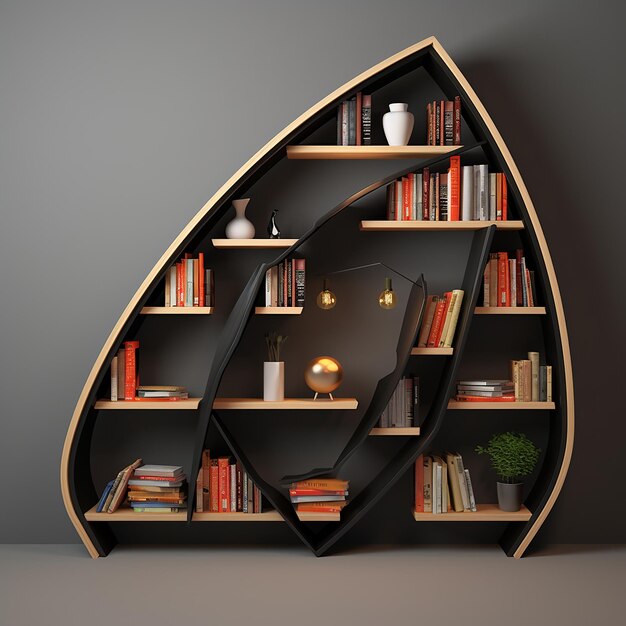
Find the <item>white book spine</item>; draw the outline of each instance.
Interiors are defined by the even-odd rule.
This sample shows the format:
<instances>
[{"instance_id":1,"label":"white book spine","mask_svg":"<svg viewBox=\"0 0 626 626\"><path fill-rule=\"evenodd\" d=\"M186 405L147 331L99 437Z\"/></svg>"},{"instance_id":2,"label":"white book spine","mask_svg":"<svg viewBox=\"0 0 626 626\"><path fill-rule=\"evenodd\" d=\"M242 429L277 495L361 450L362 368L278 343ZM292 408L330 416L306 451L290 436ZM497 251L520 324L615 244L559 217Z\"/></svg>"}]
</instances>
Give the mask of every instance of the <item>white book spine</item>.
<instances>
[{"instance_id":1,"label":"white book spine","mask_svg":"<svg viewBox=\"0 0 626 626\"><path fill-rule=\"evenodd\" d=\"M116 356L112 358L111 367L111 387L110 400L116 402L114 401L118 401L118 357Z\"/></svg>"},{"instance_id":2,"label":"white book spine","mask_svg":"<svg viewBox=\"0 0 626 626\"><path fill-rule=\"evenodd\" d=\"M552 380L552 365L548 365L546 368L546 401L551 402L553 401Z\"/></svg>"},{"instance_id":3,"label":"white book spine","mask_svg":"<svg viewBox=\"0 0 626 626\"><path fill-rule=\"evenodd\" d=\"M236 466L237 465L233 464L229 465L230 475L230 512L236 512L237 510L236 493L237 489Z\"/></svg>"},{"instance_id":4,"label":"white book spine","mask_svg":"<svg viewBox=\"0 0 626 626\"><path fill-rule=\"evenodd\" d=\"M464 473L467 487L469 496L470 509L473 513L477 511L476 503L469 471L468 469L464 469Z\"/></svg>"},{"instance_id":5,"label":"white book spine","mask_svg":"<svg viewBox=\"0 0 626 626\"><path fill-rule=\"evenodd\" d=\"M489 220L496 221L497 192L497 174L489 174Z\"/></svg>"},{"instance_id":6,"label":"white book spine","mask_svg":"<svg viewBox=\"0 0 626 626\"><path fill-rule=\"evenodd\" d=\"M484 164L479 165L480 194L479 219L486 222L489 218L489 187L488 166Z\"/></svg>"},{"instance_id":7,"label":"white book spine","mask_svg":"<svg viewBox=\"0 0 626 626\"><path fill-rule=\"evenodd\" d=\"M434 481L433 489L433 493L435 500L434 513L441 514L442 510L442 468L440 464L434 462L432 466L436 469L433 473Z\"/></svg>"},{"instance_id":8,"label":"white book spine","mask_svg":"<svg viewBox=\"0 0 626 626\"><path fill-rule=\"evenodd\" d=\"M176 296L177 294L177 270L176 266L172 266L169 271L170 277L169 283L170 295L170 306L175 307L178 305Z\"/></svg>"},{"instance_id":9,"label":"white book spine","mask_svg":"<svg viewBox=\"0 0 626 626\"><path fill-rule=\"evenodd\" d=\"M416 220L422 220L423 216L423 204L422 200L423 178L423 173L416 174Z\"/></svg>"},{"instance_id":10,"label":"white book spine","mask_svg":"<svg viewBox=\"0 0 626 626\"><path fill-rule=\"evenodd\" d=\"M396 202L395 211L396 221L403 221L403 189L402 180L396 180L396 187L395 198Z\"/></svg>"},{"instance_id":11,"label":"white book spine","mask_svg":"<svg viewBox=\"0 0 626 626\"><path fill-rule=\"evenodd\" d=\"M473 188L473 166L462 166L462 186L461 209L461 219L464 221L469 221L473 219L473 201L474 197Z\"/></svg>"},{"instance_id":12,"label":"white book spine","mask_svg":"<svg viewBox=\"0 0 626 626\"><path fill-rule=\"evenodd\" d=\"M517 263L516 259L510 259L509 262L510 284L510 289L511 293L510 300L511 300L510 305L512 307L517 307L517 281L516 279Z\"/></svg>"},{"instance_id":13,"label":"white book spine","mask_svg":"<svg viewBox=\"0 0 626 626\"><path fill-rule=\"evenodd\" d=\"M265 280L265 307L272 307L271 280L271 268L266 271Z\"/></svg>"},{"instance_id":14,"label":"white book spine","mask_svg":"<svg viewBox=\"0 0 626 626\"><path fill-rule=\"evenodd\" d=\"M186 273L185 305L187 307L193 307L193 259L186 259L185 263Z\"/></svg>"},{"instance_id":15,"label":"white book spine","mask_svg":"<svg viewBox=\"0 0 626 626\"><path fill-rule=\"evenodd\" d=\"M464 290L454 290L452 294L456 294L456 298L454 303L454 307L452 311L449 327L448 327L444 343L444 347L452 347L452 344L461 309L464 294Z\"/></svg>"}]
</instances>

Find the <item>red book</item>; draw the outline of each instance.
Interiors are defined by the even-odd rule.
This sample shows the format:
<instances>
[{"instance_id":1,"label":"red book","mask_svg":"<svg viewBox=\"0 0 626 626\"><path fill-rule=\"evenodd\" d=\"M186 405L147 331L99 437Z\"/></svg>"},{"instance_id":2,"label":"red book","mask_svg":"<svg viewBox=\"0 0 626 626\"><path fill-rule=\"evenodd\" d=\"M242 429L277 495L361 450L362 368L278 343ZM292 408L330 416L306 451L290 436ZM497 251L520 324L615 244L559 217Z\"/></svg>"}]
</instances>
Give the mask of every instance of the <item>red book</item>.
<instances>
[{"instance_id":1,"label":"red book","mask_svg":"<svg viewBox=\"0 0 626 626\"><path fill-rule=\"evenodd\" d=\"M139 341L129 341L124 342L125 356L125 365L124 400L135 400L137 385L138 387L137 364L137 356L136 352L139 347Z\"/></svg>"},{"instance_id":2,"label":"red book","mask_svg":"<svg viewBox=\"0 0 626 626\"><path fill-rule=\"evenodd\" d=\"M415 462L415 512L424 512L424 468L423 455L420 455Z\"/></svg>"},{"instance_id":3,"label":"red book","mask_svg":"<svg viewBox=\"0 0 626 626\"><path fill-rule=\"evenodd\" d=\"M443 322L443 318L444 312L446 305L446 300L442 299L437 302L437 304L427 344L427 347L434 347L439 345L436 343L436 339L441 333L441 329Z\"/></svg>"},{"instance_id":4,"label":"red book","mask_svg":"<svg viewBox=\"0 0 626 626\"><path fill-rule=\"evenodd\" d=\"M508 254L505 252L498 252L498 270L497 291L498 297L497 302L497 306L502 307L508 306L507 303L507 286L508 264ZM509 304L510 302L510 295L509 297Z\"/></svg>"},{"instance_id":5,"label":"red book","mask_svg":"<svg viewBox=\"0 0 626 626\"><path fill-rule=\"evenodd\" d=\"M509 395L504 395L500 397L492 397L470 396L456 396L456 401L461 402L515 402L515 394Z\"/></svg>"},{"instance_id":6,"label":"red book","mask_svg":"<svg viewBox=\"0 0 626 626\"><path fill-rule=\"evenodd\" d=\"M199 284L198 291L198 305L202 307L206 306L205 281L204 254L201 251L198 256L198 280Z\"/></svg>"},{"instance_id":7,"label":"red book","mask_svg":"<svg viewBox=\"0 0 626 626\"><path fill-rule=\"evenodd\" d=\"M443 330L445 323L446 317L448 313L452 297L452 291L444 293L445 298L443 312L442 316L441 323L437 331L437 334L435 338L435 342L434 347L439 347Z\"/></svg>"},{"instance_id":8,"label":"red book","mask_svg":"<svg viewBox=\"0 0 626 626\"><path fill-rule=\"evenodd\" d=\"M210 478L209 490L210 512L219 512L219 468L217 459L211 459L209 472Z\"/></svg>"},{"instance_id":9,"label":"red book","mask_svg":"<svg viewBox=\"0 0 626 626\"><path fill-rule=\"evenodd\" d=\"M230 476L229 461L228 457L220 457L218 460L218 512L230 512Z\"/></svg>"},{"instance_id":10,"label":"red book","mask_svg":"<svg viewBox=\"0 0 626 626\"><path fill-rule=\"evenodd\" d=\"M455 96L454 103L454 145L461 145L461 103L460 96Z\"/></svg>"},{"instance_id":11,"label":"red book","mask_svg":"<svg viewBox=\"0 0 626 626\"><path fill-rule=\"evenodd\" d=\"M422 220L429 220L429 210L430 204L429 200L430 178L430 173L429 168L424 168L423 171L422 203Z\"/></svg>"},{"instance_id":12,"label":"red book","mask_svg":"<svg viewBox=\"0 0 626 626\"><path fill-rule=\"evenodd\" d=\"M516 290L517 306L523 306L523 298L522 275L522 265L523 249L516 249Z\"/></svg>"},{"instance_id":13,"label":"red book","mask_svg":"<svg viewBox=\"0 0 626 626\"><path fill-rule=\"evenodd\" d=\"M411 207L412 191L410 183L410 179L407 177L402 177L403 199L403 211L402 220L411 220Z\"/></svg>"},{"instance_id":14,"label":"red book","mask_svg":"<svg viewBox=\"0 0 626 626\"><path fill-rule=\"evenodd\" d=\"M177 276L178 298L178 306L183 307L185 306L185 296L186 278L185 271L186 267L184 262L178 262L177 265Z\"/></svg>"},{"instance_id":15,"label":"red book","mask_svg":"<svg viewBox=\"0 0 626 626\"><path fill-rule=\"evenodd\" d=\"M502 220L505 221L508 219L507 214L508 195L507 188L507 183L505 174L503 173L501 178L502 180L502 188L501 192L502 196Z\"/></svg>"},{"instance_id":16,"label":"red book","mask_svg":"<svg viewBox=\"0 0 626 626\"><path fill-rule=\"evenodd\" d=\"M356 145L358 146L362 145L362 93L358 92L356 96Z\"/></svg>"},{"instance_id":17,"label":"red book","mask_svg":"<svg viewBox=\"0 0 626 626\"><path fill-rule=\"evenodd\" d=\"M450 169L448 195L448 221L459 221L460 217L460 187L461 173L460 156L454 156L450 158Z\"/></svg>"},{"instance_id":18,"label":"red book","mask_svg":"<svg viewBox=\"0 0 626 626\"><path fill-rule=\"evenodd\" d=\"M309 489L304 488L300 489L290 489L289 492L290 496L300 496L323 495L346 495L347 491L345 490L333 490L313 489Z\"/></svg>"}]
</instances>

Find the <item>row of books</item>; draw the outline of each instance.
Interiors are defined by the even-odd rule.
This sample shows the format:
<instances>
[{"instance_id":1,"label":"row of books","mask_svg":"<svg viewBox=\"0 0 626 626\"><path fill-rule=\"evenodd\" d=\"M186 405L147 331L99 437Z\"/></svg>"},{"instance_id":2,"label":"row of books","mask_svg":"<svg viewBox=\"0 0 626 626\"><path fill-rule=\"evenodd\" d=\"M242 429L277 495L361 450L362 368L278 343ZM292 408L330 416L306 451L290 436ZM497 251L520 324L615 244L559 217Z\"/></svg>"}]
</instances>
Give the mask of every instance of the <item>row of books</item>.
<instances>
[{"instance_id":1,"label":"row of books","mask_svg":"<svg viewBox=\"0 0 626 626\"><path fill-rule=\"evenodd\" d=\"M113 358L111 363L110 374L110 401L127 400L135 400L139 383L138 367L139 347L139 341L125 341L123 346Z\"/></svg>"},{"instance_id":2,"label":"row of books","mask_svg":"<svg viewBox=\"0 0 626 626\"><path fill-rule=\"evenodd\" d=\"M265 307L303 307L305 299L305 286L306 264L305 259L301 258L292 258L283 261L267 270L265 280Z\"/></svg>"},{"instance_id":3,"label":"row of books","mask_svg":"<svg viewBox=\"0 0 626 626\"><path fill-rule=\"evenodd\" d=\"M360 91L354 98L341 102L338 108L337 119L337 145L348 146L371 145L372 104L372 99L371 95L363 95Z\"/></svg>"},{"instance_id":4,"label":"row of books","mask_svg":"<svg viewBox=\"0 0 626 626\"><path fill-rule=\"evenodd\" d=\"M290 485L289 494L291 502L296 505L297 512L339 513L348 503L347 498L349 494L349 481L331 478L316 478L295 482Z\"/></svg>"},{"instance_id":5,"label":"row of books","mask_svg":"<svg viewBox=\"0 0 626 626\"><path fill-rule=\"evenodd\" d=\"M430 168L424 168L421 172L410 173L406 176L396 180L387 186L387 219L394 221L506 221L508 217L508 189L505 175L501 173L490 173L487 164L460 166L460 156L452 156L447 172L431 172Z\"/></svg>"},{"instance_id":6,"label":"row of books","mask_svg":"<svg viewBox=\"0 0 626 626\"><path fill-rule=\"evenodd\" d=\"M377 426L381 428L408 427L419 425L419 416L420 388L419 377L411 375L400 380L388 404L381 414Z\"/></svg>"},{"instance_id":7,"label":"row of books","mask_svg":"<svg viewBox=\"0 0 626 626\"><path fill-rule=\"evenodd\" d=\"M463 300L464 290L456 289L445 293L441 296L435 295L428 296L418 339L418 347L429 347L433 348L446 347L451 347L454 337Z\"/></svg>"},{"instance_id":8,"label":"row of books","mask_svg":"<svg viewBox=\"0 0 626 626\"><path fill-rule=\"evenodd\" d=\"M193 258L191 253L185 253L182 259L168 270L165 277L164 306L169 307L208 307L215 306L214 277L214 270L204 268L204 253L200 252L197 258Z\"/></svg>"},{"instance_id":9,"label":"row of books","mask_svg":"<svg viewBox=\"0 0 626 626\"><path fill-rule=\"evenodd\" d=\"M435 101L428 103L426 108L427 120L427 145L433 145L445 146L456 145L461 145L461 103L460 96L456 96L453 101Z\"/></svg>"},{"instance_id":10,"label":"row of books","mask_svg":"<svg viewBox=\"0 0 626 626\"><path fill-rule=\"evenodd\" d=\"M522 249L516 249L514 257L509 258L509 252L496 252L490 253L488 262L485 268L483 280L483 307L535 307L537 302L534 271L527 268L526 260Z\"/></svg>"},{"instance_id":11,"label":"row of books","mask_svg":"<svg viewBox=\"0 0 626 626\"><path fill-rule=\"evenodd\" d=\"M228 513L232 512L255 513L261 513L263 508L261 491L252 481L245 469L240 463L235 461L230 456L221 456L217 458L211 458L210 450L204 449L202 455L202 463L196 480L196 512Z\"/></svg>"},{"instance_id":12,"label":"row of books","mask_svg":"<svg viewBox=\"0 0 626 626\"><path fill-rule=\"evenodd\" d=\"M421 455L415 462L415 511L424 513L443 514L453 510L457 512L470 511L475 512L477 509L469 470L465 468L460 453L446 453L440 456L435 455L429 456Z\"/></svg>"}]
</instances>

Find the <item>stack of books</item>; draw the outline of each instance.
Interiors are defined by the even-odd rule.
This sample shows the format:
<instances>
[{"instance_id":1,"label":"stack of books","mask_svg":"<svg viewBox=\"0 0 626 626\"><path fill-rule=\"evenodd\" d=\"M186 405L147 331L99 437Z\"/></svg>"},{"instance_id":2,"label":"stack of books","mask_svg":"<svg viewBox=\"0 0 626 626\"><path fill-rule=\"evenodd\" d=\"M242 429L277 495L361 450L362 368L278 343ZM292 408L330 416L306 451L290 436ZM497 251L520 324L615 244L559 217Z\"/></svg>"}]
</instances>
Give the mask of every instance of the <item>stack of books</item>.
<instances>
[{"instance_id":1,"label":"stack of books","mask_svg":"<svg viewBox=\"0 0 626 626\"><path fill-rule=\"evenodd\" d=\"M265 307L303 307L305 299L305 259L299 258L287 259L267 270L265 281Z\"/></svg>"},{"instance_id":2,"label":"stack of books","mask_svg":"<svg viewBox=\"0 0 626 626\"><path fill-rule=\"evenodd\" d=\"M435 101L427 104L427 145L433 145L445 146L454 145L461 145L461 103L460 96L456 96L453 101Z\"/></svg>"},{"instance_id":3,"label":"stack of books","mask_svg":"<svg viewBox=\"0 0 626 626\"><path fill-rule=\"evenodd\" d=\"M124 501L129 481L134 471L144 462L140 458L124 468L117 474L116 478L108 482L103 491L100 499L95 510L99 513L101 512L112 513L116 511Z\"/></svg>"},{"instance_id":4,"label":"stack of books","mask_svg":"<svg viewBox=\"0 0 626 626\"><path fill-rule=\"evenodd\" d=\"M514 383L510 380L493 380L481 379L479 380L464 380L458 382L456 400L470 402L514 402L516 399L514 392Z\"/></svg>"},{"instance_id":5,"label":"stack of books","mask_svg":"<svg viewBox=\"0 0 626 626\"><path fill-rule=\"evenodd\" d=\"M415 511L423 513L444 514L452 510L457 512L470 511L475 512L477 509L469 471L464 466L461 455L457 453L446 453L440 456L419 456L415 464Z\"/></svg>"},{"instance_id":6,"label":"stack of books","mask_svg":"<svg viewBox=\"0 0 626 626\"><path fill-rule=\"evenodd\" d=\"M552 383L552 365L540 365L541 358L539 352L528 352L527 359L517 360L512 360L510 363L514 396L516 401L531 402L552 402L553 398Z\"/></svg>"},{"instance_id":7,"label":"stack of books","mask_svg":"<svg viewBox=\"0 0 626 626\"><path fill-rule=\"evenodd\" d=\"M428 168L393 181L387 187L387 219L394 221L410 221L414 220L437 221L506 221L508 217L508 193L505 175L501 173L490 173L487 164L461 166L459 156L452 156L450 160L449 168L444 172L435 172Z\"/></svg>"},{"instance_id":8,"label":"stack of books","mask_svg":"<svg viewBox=\"0 0 626 626\"><path fill-rule=\"evenodd\" d=\"M329 478L316 478L292 483L289 492L291 501L296 507L298 513L310 512L325 513L339 513L347 504L349 481Z\"/></svg>"},{"instance_id":9,"label":"stack of books","mask_svg":"<svg viewBox=\"0 0 626 626\"><path fill-rule=\"evenodd\" d=\"M411 375L410 376L401 378L387 406L382 413L378 422L377 426L381 428L389 428L400 427L404 428L419 425L419 410L420 392L419 377Z\"/></svg>"},{"instance_id":10,"label":"stack of books","mask_svg":"<svg viewBox=\"0 0 626 626\"><path fill-rule=\"evenodd\" d=\"M202 454L202 465L199 471L196 483L196 512L228 513L233 512L254 513L261 513L263 508L261 491L252 481L245 469L239 463L226 456L211 459L210 450L206 449Z\"/></svg>"},{"instance_id":11,"label":"stack of books","mask_svg":"<svg viewBox=\"0 0 626 626\"><path fill-rule=\"evenodd\" d=\"M154 513L176 513L186 508L186 477L181 466L155 465L142 465L134 470L132 477L128 482L129 487L128 500L134 512L147 514Z\"/></svg>"},{"instance_id":12,"label":"stack of books","mask_svg":"<svg viewBox=\"0 0 626 626\"><path fill-rule=\"evenodd\" d=\"M137 388L139 384L138 367L138 357L139 341L126 341L115 357L113 357L110 370L110 401L127 400L134 400L136 397Z\"/></svg>"},{"instance_id":13,"label":"stack of books","mask_svg":"<svg viewBox=\"0 0 626 626\"><path fill-rule=\"evenodd\" d=\"M526 260L522 249L517 249L510 259L508 252L500 252L490 253L488 262L485 269L483 281L483 307L530 307L535 306L537 301L534 271L527 268Z\"/></svg>"},{"instance_id":14,"label":"stack of books","mask_svg":"<svg viewBox=\"0 0 626 626\"><path fill-rule=\"evenodd\" d=\"M371 95L364 95L359 92L355 97L342 102L338 107L337 124L337 145L348 146L371 145L372 101Z\"/></svg>"},{"instance_id":15,"label":"stack of books","mask_svg":"<svg viewBox=\"0 0 626 626\"><path fill-rule=\"evenodd\" d=\"M214 270L204 268L204 253L200 252L197 258L193 258L191 253L185 253L182 259L168 270L165 277L164 306L169 307L210 307L215 306L214 297Z\"/></svg>"},{"instance_id":16,"label":"stack of books","mask_svg":"<svg viewBox=\"0 0 626 626\"><path fill-rule=\"evenodd\" d=\"M189 393L185 387L177 386L139 386L137 390L137 397L146 399L159 400L169 400L186 399L189 397Z\"/></svg>"},{"instance_id":17,"label":"stack of books","mask_svg":"<svg viewBox=\"0 0 626 626\"><path fill-rule=\"evenodd\" d=\"M441 296L434 295L428 296L418 341L418 347L428 347L432 348L451 347L454 337L464 295L464 290L456 289L445 293Z\"/></svg>"}]
</instances>

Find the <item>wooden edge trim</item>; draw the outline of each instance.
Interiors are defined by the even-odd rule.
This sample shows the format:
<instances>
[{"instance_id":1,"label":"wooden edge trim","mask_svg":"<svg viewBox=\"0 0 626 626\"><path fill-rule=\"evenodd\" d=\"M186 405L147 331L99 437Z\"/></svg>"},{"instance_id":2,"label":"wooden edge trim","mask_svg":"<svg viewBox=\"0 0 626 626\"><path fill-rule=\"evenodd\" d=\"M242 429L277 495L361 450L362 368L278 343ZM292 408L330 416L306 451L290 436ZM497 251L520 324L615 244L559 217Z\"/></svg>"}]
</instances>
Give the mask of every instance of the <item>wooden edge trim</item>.
<instances>
[{"instance_id":1,"label":"wooden edge trim","mask_svg":"<svg viewBox=\"0 0 626 626\"><path fill-rule=\"evenodd\" d=\"M476 93L456 65L437 40L433 39L432 46L463 88L474 105L497 145L509 167L526 207L531 224L535 233L547 272L554 301L559 330L564 368L564 380L567 406L566 413L566 439L562 462L554 487L544 506L532 523L513 555L516 558L521 558L553 507L562 488L570 464L574 438L574 408L573 375L568 335L562 300L554 267L544 234L531 198L515 162L499 132Z\"/></svg>"}]
</instances>

